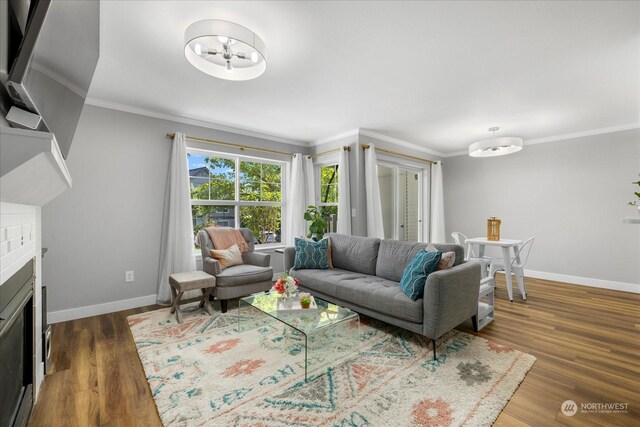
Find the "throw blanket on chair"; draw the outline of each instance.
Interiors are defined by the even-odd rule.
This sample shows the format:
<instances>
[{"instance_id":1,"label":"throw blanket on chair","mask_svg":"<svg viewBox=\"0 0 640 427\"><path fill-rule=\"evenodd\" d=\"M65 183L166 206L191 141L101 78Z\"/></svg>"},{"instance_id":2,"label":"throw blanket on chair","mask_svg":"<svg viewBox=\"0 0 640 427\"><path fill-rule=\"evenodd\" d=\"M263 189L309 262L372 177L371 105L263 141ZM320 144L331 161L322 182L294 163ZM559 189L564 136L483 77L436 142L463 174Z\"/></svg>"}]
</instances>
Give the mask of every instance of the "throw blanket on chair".
<instances>
[{"instance_id":1,"label":"throw blanket on chair","mask_svg":"<svg viewBox=\"0 0 640 427\"><path fill-rule=\"evenodd\" d=\"M226 227L207 227L205 229L209 235L215 248L218 249L226 249L230 247L234 244L237 244L242 253L248 252L249 246L241 233L238 229Z\"/></svg>"}]
</instances>

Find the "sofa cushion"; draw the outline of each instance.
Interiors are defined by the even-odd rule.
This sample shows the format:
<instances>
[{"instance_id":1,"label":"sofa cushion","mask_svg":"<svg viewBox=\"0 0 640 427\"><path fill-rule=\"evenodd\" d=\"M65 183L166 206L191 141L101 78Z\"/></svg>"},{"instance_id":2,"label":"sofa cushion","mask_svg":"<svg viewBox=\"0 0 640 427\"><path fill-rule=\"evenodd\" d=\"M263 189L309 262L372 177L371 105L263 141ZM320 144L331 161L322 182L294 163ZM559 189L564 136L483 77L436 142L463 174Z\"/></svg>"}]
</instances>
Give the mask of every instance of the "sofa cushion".
<instances>
[{"instance_id":1,"label":"sofa cushion","mask_svg":"<svg viewBox=\"0 0 640 427\"><path fill-rule=\"evenodd\" d=\"M437 270L444 270L453 267L455 260L455 252L450 251L448 252L443 252L440 261L438 265ZM424 249L429 252L438 252L438 249L431 243Z\"/></svg>"},{"instance_id":2,"label":"sofa cushion","mask_svg":"<svg viewBox=\"0 0 640 427\"><path fill-rule=\"evenodd\" d=\"M335 268L328 270L291 270L290 275L297 278L300 282L300 286L311 291L316 291L328 296L343 300L365 308L416 323L423 323L423 300L412 301L400 289L399 283L373 276Z\"/></svg>"},{"instance_id":3,"label":"sofa cushion","mask_svg":"<svg viewBox=\"0 0 640 427\"><path fill-rule=\"evenodd\" d=\"M400 282L400 288L408 297L414 301L423 297L426 280L428 276L436 270L440 261L442 254L441 252L429 252L421 249L406 267Z\"/></svg>"},{"instance_id":4,"label":"sofa cushion","mask_svg":"<svg viewBox=\"0 0 640 427\"><path fill-rule=\"evenodd\" d=\"M336 296L340 299L371 310L408 321L416 323L423 323L423 299L413 301L401 291L399 283L374 276L361 276L359 277L345 277L339 280L336 286Z\"/></svg>"},{"instance_id":5,"label":"sofa cushion","mask_svg":"<svg viewBox=\"0 0 640 427\"><path fill-rule=\"evenodd\" d=\"M264 281L270 281L273 277L273 267L263 267L246 264L228 267L216 276L216 287L226 287L247 284Z\"/></svg>"},{"instance_id":6,"label":"sofa cushion","mask_svg":"<svg viewBox=\"0 0 640 427\"><path fill-rule=\"evenodd\" d=\"M464 262L464 248L461 246L456 244L436 243L432 245L439 251L443 253L450 252L455 252L455 260L453 266L456 266Z\"/></svg>"},{"instance_id":7,"label":"sofa cushion","mask_svg":"<svg viewBox=\"0 0 640 427\"><path fill-rule=\"evenodd\" d=\"M369 275L375 275L380 239L376 238L370 238L331 233L324 235L330 238L332 257L334 268L346 270Z\"/></svg>"},{"instance_id":8,"label":"sofa cushion","mask_svg":"<svg viewBox=\"0 0 640 427\"><path fill-rule=\"evenodd\" d=\"M304 240L306 239L295 238L295 256L293 268L297 270L304 269L325 269L329 268L328 261L328 239L323 239L317 242Z\"/></svg>"},{"instance_id":9,"label":"sofa cushion","mask_svg":"<svg viewBox=\"0 0 640 427\"><path fill-rule=\"evenodd\" d=\"M290 269L289 275L299 280L301 286L312 291L315 290L324 294L335 297L336 295L336 285L341 279L365 277L365 275L345 270L338 269L334 269L324 270L314 270L306 269L300 270Z\"/></svg>"},{"instance_id":10,"label":"sofa cushion","mask_svg":"<svg viewBox=\"0 0 640 427\"><path fill-rule=\"evenodd\" d=\"M380 241L380 246L375 274L380 277L394 281L399 282L406 267L419 251L425 249L428 245L425 243L407 242L388 239ZM464 254L464 250L462 246L450 244L434 244L435 248L441 252L455 252L455 259L454 266L463 262Z\"/></svg>"},{"instance_id":11,"label":"sofa cushion","mask_svg":"<svg viewBox=\"0 0 640 427\"><path fill-rule=\"evenodd\" d=\"M408 242L386 239L381 241L376 268L376 275L383 278L400 283L401 278L406 266L415 256L418 252L427 246L413 242Z\"/></svg>"}]
</instances>

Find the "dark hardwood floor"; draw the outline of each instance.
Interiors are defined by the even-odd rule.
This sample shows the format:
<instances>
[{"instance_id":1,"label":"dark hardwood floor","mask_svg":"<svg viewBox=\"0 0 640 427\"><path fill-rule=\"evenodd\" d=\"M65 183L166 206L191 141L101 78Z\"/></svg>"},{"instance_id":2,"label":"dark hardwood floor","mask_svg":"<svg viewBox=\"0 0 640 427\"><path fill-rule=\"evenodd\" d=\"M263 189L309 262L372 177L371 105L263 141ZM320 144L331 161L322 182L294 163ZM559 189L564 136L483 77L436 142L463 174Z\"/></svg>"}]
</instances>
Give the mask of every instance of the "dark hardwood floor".
<instances>
[{"instance_id":1,"label":"dark hardwood floor","mask_svg":"<svg viewBox=\"0 0 640 427\"><path fill-rule=\"evenodd\" d=\"M498 279L496 320L481 331L477 335L534 355L538 360L497 420L496 425L517 425L547 426L555 424L589 426L609 425L640 426L640 295L527 278L528 302L522 302L514 288L514 303L508 302L503 278ZM155 426L161 424L126 321L128 315L156 309L157 305L62 323L53 326L53 362L32 415L31 426ZM570 399L578 403L628 403L628 412L617 414L578 413L571 417L561 414L560 404ZM458 328L472 333L470 325Z\"/></svg>"}]
</instances>

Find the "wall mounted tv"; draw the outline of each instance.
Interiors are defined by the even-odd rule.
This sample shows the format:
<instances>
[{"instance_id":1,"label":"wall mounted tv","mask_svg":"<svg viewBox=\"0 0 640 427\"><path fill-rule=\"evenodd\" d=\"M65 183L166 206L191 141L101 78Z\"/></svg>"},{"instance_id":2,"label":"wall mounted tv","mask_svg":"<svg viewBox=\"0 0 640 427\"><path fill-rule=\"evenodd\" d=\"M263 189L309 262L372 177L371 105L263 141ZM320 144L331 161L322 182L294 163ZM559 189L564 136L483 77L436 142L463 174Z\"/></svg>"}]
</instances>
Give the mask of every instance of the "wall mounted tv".
<instances>
[{"instance_id":1,"label":"wall mounted tv","mask_svg":"<svg viewBox=\"0 0 640 427\"><path fill-rule=\"evenodd\" d=\"M15 46L16 40L22 36L18 51L11 47L2 49L5 55L4 59L9 69L5 85L13 105L40 115L43 121L42 130L54 133L63 156L67 158L76 128L99 56L99 36L100 6L98 0L12 0L0 2L0 7L4 7L5 20L15 24L5 26L3 38ZM26 26L20 24L26 14L27 18ZM26 13L24 3L29 5Z\"/></svg>"}]
</instances>

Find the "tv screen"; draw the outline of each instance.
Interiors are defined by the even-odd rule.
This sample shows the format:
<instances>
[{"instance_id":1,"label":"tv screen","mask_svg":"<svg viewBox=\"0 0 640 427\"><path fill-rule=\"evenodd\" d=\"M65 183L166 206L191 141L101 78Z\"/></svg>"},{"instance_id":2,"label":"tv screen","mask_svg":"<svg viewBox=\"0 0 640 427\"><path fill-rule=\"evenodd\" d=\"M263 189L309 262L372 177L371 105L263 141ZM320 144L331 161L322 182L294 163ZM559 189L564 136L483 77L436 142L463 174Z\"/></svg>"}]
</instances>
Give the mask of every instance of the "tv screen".
<instances>
[{"instance_id":1,"label":"tv screen","mask_svg":"<svg viewBox=\"0 0 640 427\"><path fill-rule=\"evenodd\" d=\"M99 2L95 0L32 0L29 10L28 22L17 55L13 61L8 77L7 90L14 104L21 108L40 115L43 121L43 130L50 131L55 135L64 158L67 158L76 128L99 56Z\"/></svg>"}]
</instances>

